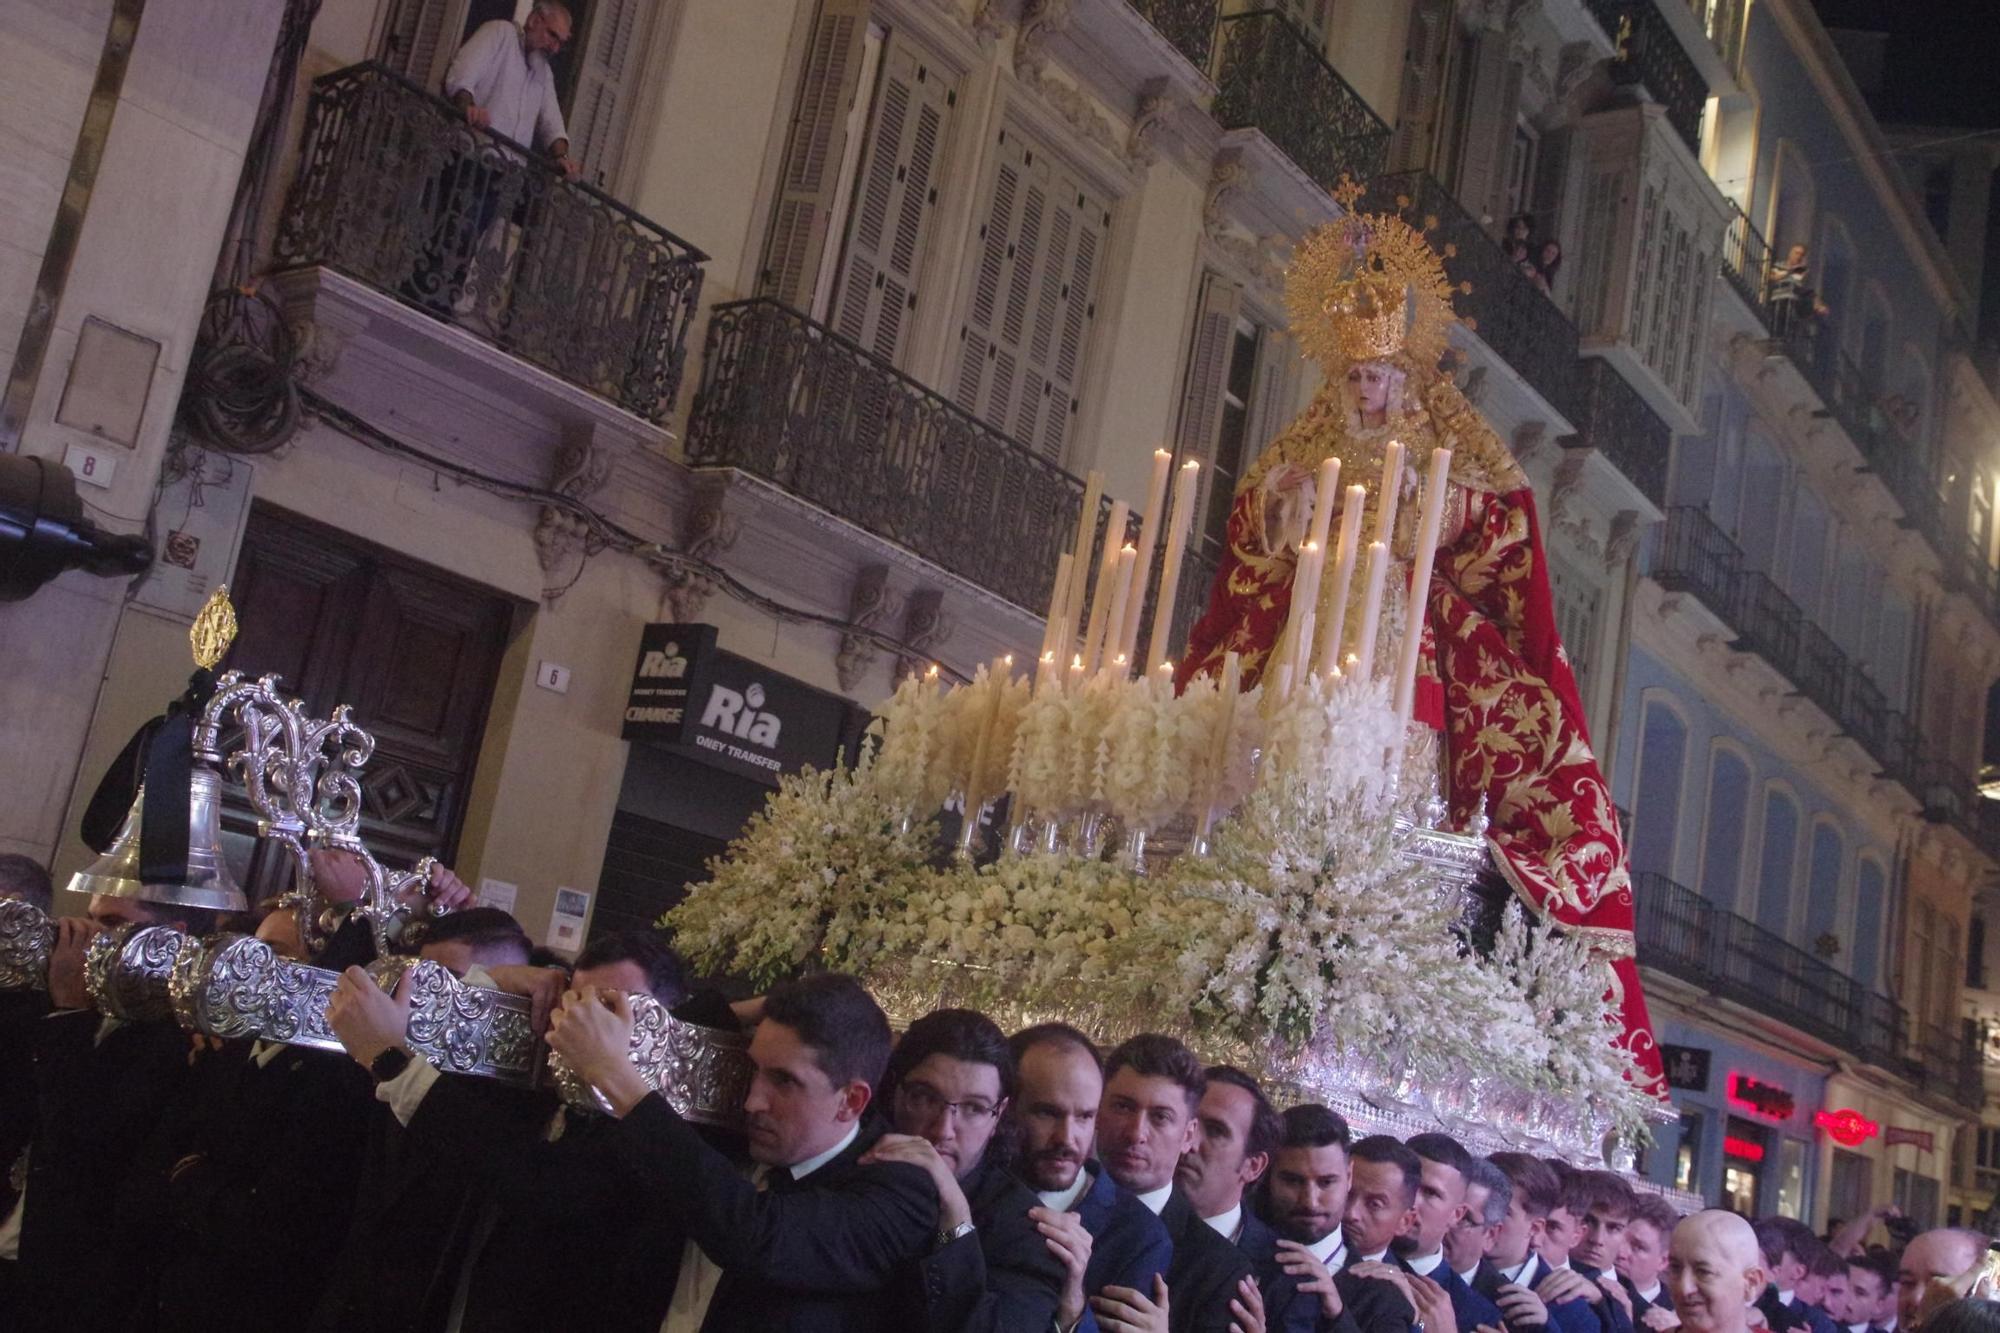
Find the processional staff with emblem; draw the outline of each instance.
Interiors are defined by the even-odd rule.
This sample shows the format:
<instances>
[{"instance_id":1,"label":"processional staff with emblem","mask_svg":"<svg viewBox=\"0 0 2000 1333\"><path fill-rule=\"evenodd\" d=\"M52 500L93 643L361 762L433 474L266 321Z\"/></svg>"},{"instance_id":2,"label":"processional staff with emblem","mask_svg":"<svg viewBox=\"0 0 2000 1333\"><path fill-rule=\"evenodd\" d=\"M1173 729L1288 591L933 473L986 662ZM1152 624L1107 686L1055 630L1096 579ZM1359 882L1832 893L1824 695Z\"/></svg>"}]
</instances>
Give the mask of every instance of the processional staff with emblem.
<instances>
[{"instance_id":1,"label":"processional staff with emblem","mask_svg":"<svg viewBox=\"0 0 2000 1333\"><path fill-rule=\"evenodd\" d=\"M1398 651L1410 613L1412 565L1430 564L1409 717L1440 735L1442 787L1456 825L1468 828L1483 811L1499 868L1517 894L1547 920L1588 937L1609 963L1622 996L1623 1040L1654 1087L1663 1073L1634 962L1632 882L1609 788L1592 751L1575 677L1560 641L1532 489L1514 458L1445 371L1455 315L1444 260L1422 231L1395 214L1357 212L1361 189L1347 182L1337 193L1348 219L1311 234L1295 256L1286 294L1294 335L1324 370L1324 383L1308 407L1247 470L1236 490L1226 529L1227 551L1179 670L1179 680L1221 672L1226 655L1235 653L1246 690L1279 661L1354 666L1359 652L1385 656ZM1322 461L1334 458L1346 493L1332 505L1365 504L1367 519L1344 527L1335 576L1323 579L1301 555ZM1449 487L1431 561L1419 563L1416 490L1439 449L1449 449ZM1350 580L1373 580L1347 531L1364 527L1387 534L1380 631L1361 614L1375 600L1348 596ZM1314 589L1314 606L1293 608L1296 586ZM1388 670L1371 659L1370 676Z\"/></svg>"}]
</instances>

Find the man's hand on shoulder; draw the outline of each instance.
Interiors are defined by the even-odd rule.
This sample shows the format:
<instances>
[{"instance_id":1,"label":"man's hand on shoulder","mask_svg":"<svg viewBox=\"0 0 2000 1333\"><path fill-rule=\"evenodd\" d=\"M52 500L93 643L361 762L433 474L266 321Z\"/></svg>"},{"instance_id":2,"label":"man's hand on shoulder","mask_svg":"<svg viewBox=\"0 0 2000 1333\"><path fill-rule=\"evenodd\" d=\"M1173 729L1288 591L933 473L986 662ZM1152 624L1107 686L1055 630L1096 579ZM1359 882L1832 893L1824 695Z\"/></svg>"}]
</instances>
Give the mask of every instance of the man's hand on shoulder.
<instances>
[{"instance_id":1,"label":"man's hand on shoulder","mask_svg":"<svg viewBox=\"0 0 2000 1333\"><path fill-rule=\"evenodd\" d=\"M1163 1276L1155 1274L1151 1297L1129 1287L1109 1285L1089 1302L1102 1333L1169 1333L1169 1291Z\"/></svg>"},{"instance_id":2,"label":"man's hand on shoulder","mask_svg":"<svg viewBox=\"0 0 2000 1333\"><path fill-rule=\"evenodd\" d=\"M1297 1242L1281 1239L1276 1242L1276 1258L1282 1271L1300 1280L1298 1290L1318 1297L1323 1315L1329 1319L1337 1319L1343 1309L1334 1275L1326 1265L1313 1256L1307 1247Z\"/></svg>"},{"instance_id":3,"label":"man's hand on shoulder","mask_svg":"<svg viewBox=\"0 0 2000 1333\"><path fill-rule=\"evenodd\" d=\"M1501 1310L1505 1321L1510 1328L1517 1329L1546 1326L1549 1322L1548 1305L1536 1293L1516 1283L1504 1283L1495 1292L1495 1303Z\"/></svg>"}]
</instances>

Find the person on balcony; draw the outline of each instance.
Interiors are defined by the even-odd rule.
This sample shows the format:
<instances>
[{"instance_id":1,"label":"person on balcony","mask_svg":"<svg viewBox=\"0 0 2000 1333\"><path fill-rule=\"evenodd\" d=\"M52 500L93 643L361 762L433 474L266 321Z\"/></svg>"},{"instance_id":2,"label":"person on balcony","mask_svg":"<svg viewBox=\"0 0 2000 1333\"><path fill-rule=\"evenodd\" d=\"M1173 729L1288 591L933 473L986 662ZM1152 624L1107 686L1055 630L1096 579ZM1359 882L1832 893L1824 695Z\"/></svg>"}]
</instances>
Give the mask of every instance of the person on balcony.
<instances>
[{"instance_id":1,"label":"person on balcony","mask_svg":"<svg viewBox=\"0 0 2000 1333\"><path fill-rule=\"evenodd\" d=\"M1829 312L1808 283L1808 247L1801 243L1791 246L1784 261L1771 266L1766 276L1766 303L1771 313L1774 333L1780 338L1811 335L1814 320Z\"/></svg>"},{"instance_id":2,"label":"person on balcony","mask_svg":"<svg viewBox=\"0 0 2000 1333\"><path fill-rule=\"evenodd\" d=\"M476 131L490 131L513 144L544 152L566 179L578 176L548 59L568 45L572 30L571 11L559 0L537 0L522 24L498 18L477 28L454 56L443 81L443 92ZM479 136L453 151L438 176L424 187L430 234L403 294L433 313L450 319L465 303L496 305L507 261L504 245L496 245L489 261L479 263L489 230L504 211L516 223L525 221L533 173L519 169L518 155Z\"/></svg>"}]
</instances>

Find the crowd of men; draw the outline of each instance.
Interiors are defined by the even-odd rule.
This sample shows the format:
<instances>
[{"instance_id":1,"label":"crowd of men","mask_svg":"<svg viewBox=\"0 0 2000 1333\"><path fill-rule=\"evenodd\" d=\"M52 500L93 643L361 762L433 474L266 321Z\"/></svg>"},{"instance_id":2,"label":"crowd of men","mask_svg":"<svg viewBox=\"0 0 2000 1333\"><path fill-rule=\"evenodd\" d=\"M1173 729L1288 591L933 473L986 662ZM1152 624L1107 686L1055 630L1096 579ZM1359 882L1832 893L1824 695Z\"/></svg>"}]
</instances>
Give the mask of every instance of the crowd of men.
<instances>
[{"instance_id":1,"label":"crowd of men","mask_svg":"<svg viewBox=\"0 0 2000 1333\"><path fill-rule=\"evenodd\" d=\"M1278 1108L1250 1073L1204 1062L1176 1037L1142 1033L1104 1051L1078 1029L1052 1022L1006 1034L982 1013L943 1008L900 1034L859 982L814 974L737 1004L691 988L678 958L653 932L595 937L570 969L537 965L529 939L506 913L471 905L433 922L420 952L473 982L528 996L549 1044L601 1093L610 1113L562 1106L553 1093L439 1072L407 1047L408 1004L350 965L328 1011L345 1052L191 1038L171 1023L123 1023L93 1011L79 961L93 924L168 923L200 933L218 924L174 905L96 898L89 920L63 921L47 995L9 995L0 1024L0 1148L16 1164L0 1203L0 1329L695 1330L1022 1330L1411 1333L1740 1333L1913 1333L1926 1292L1977 1267L1987 1242L1974 1232L1925 1232L1896 1256L1858 1246L1875 1217L1859 1219L1829 1246L1797 1222L1707 1212L1688 1219L1618 1176L1506 1151L1477 1157L1447 1134L1357 1135L1339 1113L1317 1103ZM739 1125L725 1131L684 1120L628 1060L632 996L644 992L691 1022L750 1028L751 1079ZM265 914L257 932L282 953L305 953L291 912ZM335 966L354 938L336 933L317 960Z\"/></svg>"}]
</instances>

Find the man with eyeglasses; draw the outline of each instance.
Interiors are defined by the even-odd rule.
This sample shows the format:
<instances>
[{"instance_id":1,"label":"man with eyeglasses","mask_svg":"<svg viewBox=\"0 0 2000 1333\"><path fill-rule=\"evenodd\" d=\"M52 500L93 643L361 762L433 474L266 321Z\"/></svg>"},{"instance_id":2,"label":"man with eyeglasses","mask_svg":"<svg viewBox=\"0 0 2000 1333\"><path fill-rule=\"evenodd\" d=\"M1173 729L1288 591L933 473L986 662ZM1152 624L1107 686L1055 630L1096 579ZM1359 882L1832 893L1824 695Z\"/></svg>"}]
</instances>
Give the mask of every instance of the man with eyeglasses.
<instances>
[{"instance_id":1,"label":"man with eyeglasses","mask_svg":"<svg viewBox=\"0 0 2000 1333\"><path fill-rule=\"evenodd\" d=\"M1029 1214L1039 1201L999 1160L1008 1146L994 1137L1015 1087L1015 1060L1004 1035L986 1016L966 1009L943 1009L913 1022L893 1050L884 1085L893 1132L882 1137L862 1162L907 1162L928 1171L939 1194L939 1229L933 1249L915 1264L897 1296L903 1327L948 1333L1053 1329L1066 1273Z\"/></svg>"}]
</instances>

